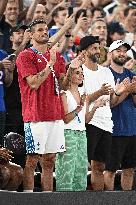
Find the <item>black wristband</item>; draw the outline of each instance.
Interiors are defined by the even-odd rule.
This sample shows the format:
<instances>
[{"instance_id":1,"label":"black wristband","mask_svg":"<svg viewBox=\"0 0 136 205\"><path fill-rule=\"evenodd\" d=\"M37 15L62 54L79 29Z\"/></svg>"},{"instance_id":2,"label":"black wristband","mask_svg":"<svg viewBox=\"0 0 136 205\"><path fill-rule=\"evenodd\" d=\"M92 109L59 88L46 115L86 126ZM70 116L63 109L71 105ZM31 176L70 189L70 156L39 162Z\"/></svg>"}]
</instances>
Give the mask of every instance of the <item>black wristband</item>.
<instances>
[{"instance_id":1,"label":"black wristband","mask_svg":"<svg viewBox=\"0 0 136 205\"><path fill-rule=\"evenodd\" d=\"M67 38L70 38L71 36L71 34L65 34L66 39Z\"/></svg>"},{"instance_id":2,"label":"black wristband","mask_svg":"<svg viewBox=\"0 0 136 205\"><path fill-rule=\"evenodd\" d=\"M132 95L136 95L136 93L132 93Z\"/></svg>"},{"instance_id":3,"label":"black wristband","mask_svg":"<svg viewBox=\"0 0 136 205\"><path fill-rule=\"evenodd\" d=\"M120 95L121 97L121 95L115 92L115 95L119 97Z\"/></svg>"}]
</instances>

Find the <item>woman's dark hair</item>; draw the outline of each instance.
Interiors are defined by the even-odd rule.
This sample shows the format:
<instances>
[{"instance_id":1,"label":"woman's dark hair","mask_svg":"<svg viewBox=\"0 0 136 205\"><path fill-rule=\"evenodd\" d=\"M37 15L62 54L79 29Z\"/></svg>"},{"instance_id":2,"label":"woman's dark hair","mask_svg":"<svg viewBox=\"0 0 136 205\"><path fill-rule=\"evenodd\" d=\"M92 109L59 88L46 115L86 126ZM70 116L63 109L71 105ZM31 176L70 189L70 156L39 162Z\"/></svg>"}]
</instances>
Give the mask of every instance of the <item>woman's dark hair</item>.
<instances>
[{"instance_id":1,"label":"woman's dark hair","mask_svg":"<svg viewBox=\"0 0 136 205\"><path fill-rule=\"evenodd\" d=\"M58 16L59 11L63 11L67 9L66 8L61 6L59 7L57 7L52 13L52 18L48 25L49 30L54 24L55 26L55 23L54 18Z\"/></svg>"},{"instance_id":2,"label":"woman's dark hair","mask_svg":"<svg viewBox=\"0 0 136 205\"><path fill-rule=\"evenodd\" d=\"M96 11L100 11L101 13L101 18L103 18L107 15L106 14L102 7L92 7L91 10L93 17L95 12Z\"/></svg>"},{"instance_id":3,"label":"woman's dark hair","mask_svg":"<svg viewBox=\"0 0 136 205\"><path fill-rule=\"evenodd\" d=\"M77 23L78 19L81 15L83 12L83 17L87 17L87 10L85 9L81 9L77 11L75 18L75 23Z\"/></svg>"}]
</instances>

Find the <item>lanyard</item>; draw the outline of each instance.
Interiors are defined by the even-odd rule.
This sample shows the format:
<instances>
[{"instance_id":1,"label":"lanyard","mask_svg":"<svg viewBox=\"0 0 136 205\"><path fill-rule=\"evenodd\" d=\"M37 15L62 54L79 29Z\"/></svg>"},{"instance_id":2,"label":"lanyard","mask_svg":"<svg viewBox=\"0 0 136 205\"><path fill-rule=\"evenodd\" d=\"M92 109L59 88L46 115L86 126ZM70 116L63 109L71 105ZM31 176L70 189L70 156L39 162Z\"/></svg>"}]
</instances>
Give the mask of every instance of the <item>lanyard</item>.
<instances>
[{"instance_id":1,"label":"lanyard","mask_svg":"<svg viewBox=\"0 0 136 205\"><path fill-rule=\"evenodd\" d=\"M54 67L50 67L52 73L54 78L55 90L55 94L57 95L61 94L60 93L59 89L60 91L59 86L58 80L55 74L55 72L53 68ZM48 61L43 54L33 47L29 47L33 50L33 52L39 55L44 59L47 64L48 62Z\"/></svg>"}]
</instances>

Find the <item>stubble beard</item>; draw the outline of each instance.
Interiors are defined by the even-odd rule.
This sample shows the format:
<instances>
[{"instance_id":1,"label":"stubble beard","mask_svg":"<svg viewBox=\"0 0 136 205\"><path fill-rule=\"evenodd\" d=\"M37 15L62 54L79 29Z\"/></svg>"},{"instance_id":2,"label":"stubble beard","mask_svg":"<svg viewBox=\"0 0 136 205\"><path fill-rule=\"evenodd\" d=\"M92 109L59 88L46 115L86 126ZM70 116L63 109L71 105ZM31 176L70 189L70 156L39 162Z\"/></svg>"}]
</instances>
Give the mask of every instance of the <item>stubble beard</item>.
<instances>
[{"instance_id":1,"label":"stubble beard","mask_svg":"<svg viewBox=\"0 0 136 205\"><path fill-rule=\"evenodd\" d=\"M116 59L113 59L113 62L118 65L121 66L123 66L126 62L126 58L124 61L120 61L118 58L114 58Z\"/></svg>"}]
</instances>

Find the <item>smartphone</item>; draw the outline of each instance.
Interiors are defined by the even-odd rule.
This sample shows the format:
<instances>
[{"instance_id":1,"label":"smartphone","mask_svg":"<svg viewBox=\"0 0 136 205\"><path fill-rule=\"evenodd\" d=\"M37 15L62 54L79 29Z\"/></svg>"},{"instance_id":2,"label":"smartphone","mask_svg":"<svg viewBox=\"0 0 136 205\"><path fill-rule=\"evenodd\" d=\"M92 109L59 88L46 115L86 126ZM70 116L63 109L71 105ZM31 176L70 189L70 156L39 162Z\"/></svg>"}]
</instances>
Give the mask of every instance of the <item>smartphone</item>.
<instances>
[{"instance_id":1,"label":"smartphone","mask_svg":"<svg viewBox=\"0 0 136 205\"><path fill-rule=\"evenodd\" d=\"M71 16L73 13L73 6L69 6L68 9L68 16Z\"/></svg>"},{"instance_id":2,"label":"smartphone","mask_svg":"<svg viewBox=\"0 0 136 205\"><path fill-rule=\"evenodd\" d=\"M14 54L12 54L8 56L8 60L12 61L16 56L16 54L12 53Z\"/></svg>"}]
</instances>

